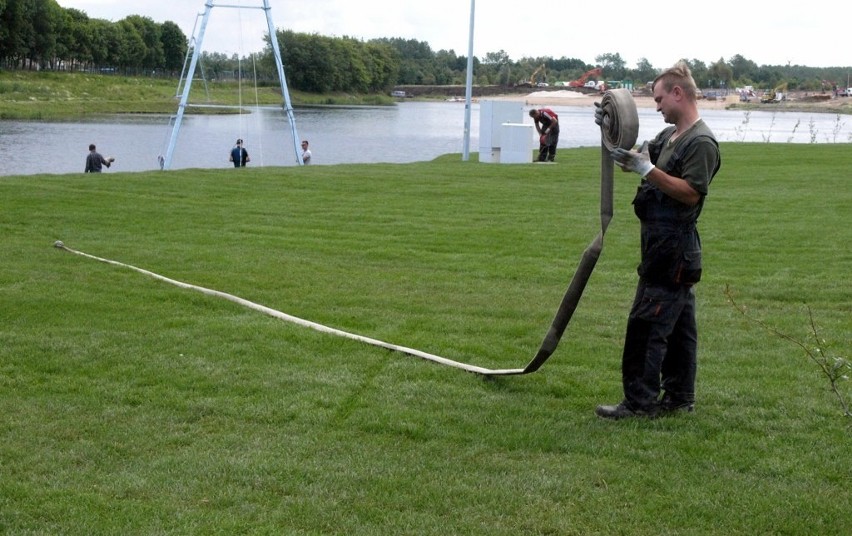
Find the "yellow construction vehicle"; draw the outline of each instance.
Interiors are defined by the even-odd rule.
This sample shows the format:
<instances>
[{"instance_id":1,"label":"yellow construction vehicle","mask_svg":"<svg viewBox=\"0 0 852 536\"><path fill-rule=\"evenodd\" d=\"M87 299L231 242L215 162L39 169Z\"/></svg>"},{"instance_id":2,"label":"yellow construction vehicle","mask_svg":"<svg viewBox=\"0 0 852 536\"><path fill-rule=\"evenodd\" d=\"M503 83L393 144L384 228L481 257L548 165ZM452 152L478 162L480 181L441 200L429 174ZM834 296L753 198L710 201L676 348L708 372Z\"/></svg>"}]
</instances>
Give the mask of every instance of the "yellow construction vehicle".
<instances>
[{"instance_id":1,"label":"yellow construction vehicle","mask_svg":"<svg viewBox=\"0 0 852 536\"><path fill-rule=\"evenodd\" d=\"M787 82L781 84L774 89L768 91L764 93L760 100L761 103L775 103L780 102L786 100L787 90Z\"/></svg>"},{"instance_id":2,"label":"yellow construction vehicle","mask_svg":"<svg viewBox=\"0 0 852 536\"><path fill-rule=\"evenodd\" d=\"M529 80L529 84L533 87L537 85L536 80L536 76L537 78L538 74L543 72L545 68L545 64L542 64L533 72ZM546 75L542 77L546 79Z\"/></svg>"}]
</instances>

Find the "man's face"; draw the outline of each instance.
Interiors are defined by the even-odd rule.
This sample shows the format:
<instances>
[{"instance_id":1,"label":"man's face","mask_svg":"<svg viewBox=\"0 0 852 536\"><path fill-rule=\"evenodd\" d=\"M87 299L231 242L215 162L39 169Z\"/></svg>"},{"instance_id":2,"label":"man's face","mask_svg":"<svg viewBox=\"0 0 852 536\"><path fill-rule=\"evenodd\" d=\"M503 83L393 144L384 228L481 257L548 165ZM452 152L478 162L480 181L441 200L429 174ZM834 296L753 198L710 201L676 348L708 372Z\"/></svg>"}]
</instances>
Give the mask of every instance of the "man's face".
<instances>
[{"instance_id":1,"label":"man's face","mask_svg":"<svg viewBox=\"0 0 852 536\"><path fill-rule=\"evenodd\" d=\"M306 142L302 142L301 145L302 149L305 150L307 149L308 145Z\"/></svg>"},{"instance_id":2,"label":"man's face","mask_svg":"<svg viewBox=\"0 0 852 536\"><path fill-rule=\"evenodd\" d=\"M676 124L680 116L680 105L683 99L683 89L679 86L673 86L671 91L667 92L661 83L655 85L654 90L654 99L657 105L657 111L662 114L665 122L671 124Z\"/></svg>"}]
</instances>

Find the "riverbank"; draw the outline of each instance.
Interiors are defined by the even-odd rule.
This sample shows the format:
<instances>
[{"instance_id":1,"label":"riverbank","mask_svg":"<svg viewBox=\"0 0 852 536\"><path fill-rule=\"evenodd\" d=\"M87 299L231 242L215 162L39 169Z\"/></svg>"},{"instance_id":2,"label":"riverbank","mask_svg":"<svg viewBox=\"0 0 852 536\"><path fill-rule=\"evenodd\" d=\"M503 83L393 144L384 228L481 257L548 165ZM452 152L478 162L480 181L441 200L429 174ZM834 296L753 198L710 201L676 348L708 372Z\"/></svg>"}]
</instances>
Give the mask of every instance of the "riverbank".
<instances>
[{"instance_id":1,"label":"riverbank","mask_svg":"<svg viewBox=\"0 0 852 536\"><path fill-rule=\"evenodd\" d=\"M738 95L730 95L726 97L711 99L699 99L698 103L699 109L734 110L756 110L765 111L852 114L852 98L847 97L821 98L812 94L798 93L791 93L788 99L779 103L763 104L756 98L752 98L751 102L740 102ZM601 96L596 94L586 94L569 90L538 91L523 95L503 95L492 97L493 100L522 100L526 106L593 106L594 102L600 101ZM656 108L656 104L650 95L634 94L634 99L638 108Z\"/></svg>"},{"instance_id":2,"label":"riverbank","mask_svg":"<svg viewBox=\"0 0 852 536\"><path fill-rule=\"evenodd\" d=\"M131 77L84 73L11 71L0 70L0 120L22 120L26 121L69 120L87 116L110 114L175 114L179 99L177 78ZM245 109L258 105L281 105L282 97L279 85L255 86L231 81L194 82L189 99L190 103L227 107L189 107L186 113L199 114L237 114L241 106ZM314 94L290 90L290 96L293 106L332 105L392 105L394 101L389 95Z\"/></svg>"},{"instance_id":3,"label":"riverbank","mask_svg":"<svg viewBox=\"0 0 852 536\"><path fill-rule=\"evenodd\" d=\"M0 71L0 120L23 120L28 121L71 120L86 116L110 114L174 114L177 108L177 79L132 77L86 73ZM256 105L281 105L280 86L243 86L241 92L237 81L193 83L189 102L228 107L190 107L186 113L199 114L237 114L241 105L246 109ZM784 103L762 104L756 99L743 104L735 94L724 98L699 100L699 108L717 109L846 114L852 114L852 97L824 98L818 95L792 92ZM552 88L548 90L478 97L482 99L523 101L526 106L591 106L601 95ZM316 94L290 90L290 96L293 107L324 106L392 106L396 100L387 95ZM633 95L639 108L656 108L650 95L637 92Z\"/></svg>"}]
</instances>

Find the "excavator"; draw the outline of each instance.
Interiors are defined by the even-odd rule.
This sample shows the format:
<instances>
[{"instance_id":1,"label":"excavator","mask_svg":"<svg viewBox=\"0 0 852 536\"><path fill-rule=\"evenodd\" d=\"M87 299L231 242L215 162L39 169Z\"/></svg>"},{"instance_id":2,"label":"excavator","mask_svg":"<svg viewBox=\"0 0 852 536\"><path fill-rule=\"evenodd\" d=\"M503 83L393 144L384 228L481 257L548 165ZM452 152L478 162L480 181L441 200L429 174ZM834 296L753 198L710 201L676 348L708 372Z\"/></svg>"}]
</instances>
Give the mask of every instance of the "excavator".
<instances>
[{"instance_id":1,"label":"excavator","mask_svg":"<svg viewBox=\"0 0 852 536\"><path fill-rule=\"evenodd\" d=\"M787 83L785 82L773 89L768 91L761 97L760 102L763 103L775 103L780 102L786 100L787 87L788 87Z\"/></svg>"},{"instance_id":2,"label":"excavator","mask_svg":"<svg viewBox=\"0 0 852 536\"><path fill-rule=\"evenodd\" d=\"M588 71L578 78L578 79L568 82L568 87L584 87L587 80L591 77L600 77L602 74L602 68L595 68Z\"/></svg>"},{"instance_id":3,"label":"excavator","mask_svg":"<svg viewBox=\"0 0 852 536\"><path fill-rule=\"evenodd\" d=\"M543 72L545 68L545 64L541 64L532 74L530 77L529 81L529 85L534 87L537 85L536 81L536 77L537 77L539 73ZM546 75L545 78L546 80Z\"/></svg>"}]
</instances>

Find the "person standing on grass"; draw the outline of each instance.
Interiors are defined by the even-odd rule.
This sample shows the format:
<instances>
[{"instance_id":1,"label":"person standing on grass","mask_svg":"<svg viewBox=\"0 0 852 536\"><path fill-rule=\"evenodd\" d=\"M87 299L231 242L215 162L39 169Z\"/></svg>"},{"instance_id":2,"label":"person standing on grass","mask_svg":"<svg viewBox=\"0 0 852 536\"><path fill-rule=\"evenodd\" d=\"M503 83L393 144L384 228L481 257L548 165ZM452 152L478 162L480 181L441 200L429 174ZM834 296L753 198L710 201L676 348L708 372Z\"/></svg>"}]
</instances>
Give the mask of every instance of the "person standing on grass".
<instances>
[{"instance_id":1,"label":"person standing on grass","mask_svg":"<svg viewBox=\"0 0 852 536\"><path fill-rule=\"evenodd\" d=\"M555 159L559 135L559 124L557 114L548 108L542 108L529 110L529 116L533 119L536 130L539 134L540 146L538 160L540 162L548 161L552 163Z\"/></svg>"},{"instance_id":2,"label":"person standing on grass","mask_svg":"<svg viewBox=\"0 0 852 536\"><path fill-rule=\"evenodd\" d=\"M89 153L86 159L84 173L101 173L104 165L109 168L115 159L112 157L108 158L104 158L101 154L97 152L95 144L89 144Z\"/></svg>"},{"instance_id":3,"label":"person standing on grass","mask_svg":"<svg viewBox=\"0 0 852 536\"><path fill-rule=\"evenodd\" d=\"M245 167L248 162L250 162L250 158L248 152L243 146L243 139L238 139L235 144L234 148L231 150L229 160L233 163L235 168Z\"/></svg>"},{"instance_id":4,"label":"person standing on grass","mask_svg":"<svg viewBox=\"0 0 852 536\"><path fill-rule=\"evenodd\" d=\"M611 157L623 170L637 172L642 179L633 203L641 231L641 262L638 268L639 281L627 325L622 360L623 401L616 405L600 405L595 410L600 418L615 419L637 416L654 417L661 413L680 411L690 412L694 410L697 363L697 332L694 286L701 278L701 246L696 224L711 182L721 165L719 146L712 132L699 116L696 98L696 85L687 64L682 61L658 76L652 86L657 109L671 126L664 129L650 143L645 142L639 151L618 148L612 151ZM602 110L598 105L595 120L600 125L603 120Z\"/></svg>"},{"instance_id":5,"label":"person standing on grass","mask_svg":"<svg viewBox=\"0 0 852 536\"><path fill-rule=\"evenodd\" d=\"M302 158L303 164L307 165L310 164L312 154L309 148L309 142L306 140L302 140L301 145L302 151Z\"/></svg>"}]
</instances>

